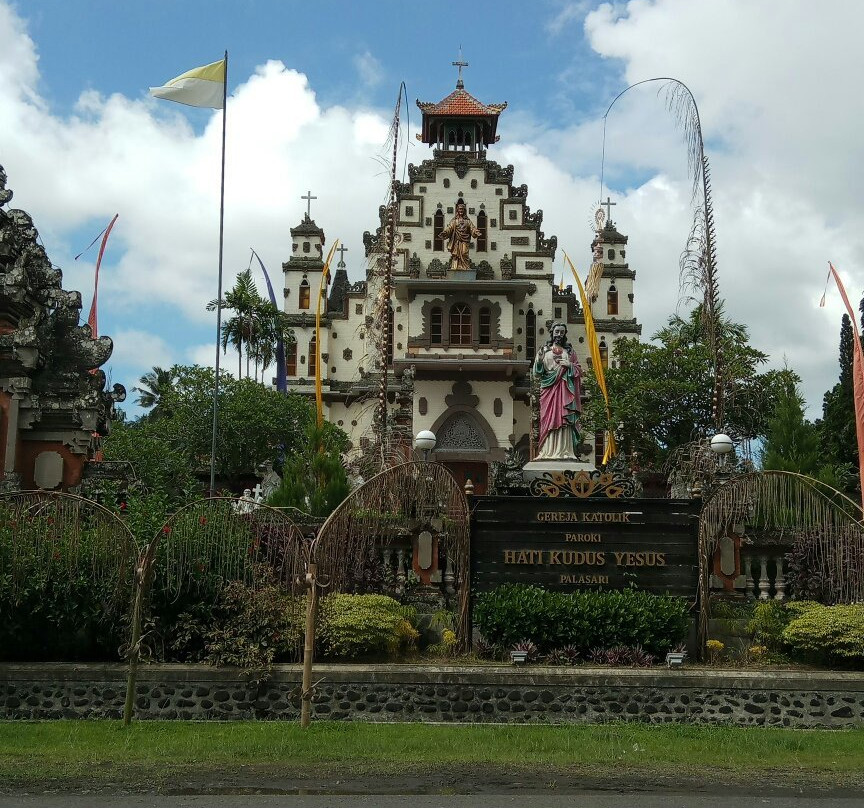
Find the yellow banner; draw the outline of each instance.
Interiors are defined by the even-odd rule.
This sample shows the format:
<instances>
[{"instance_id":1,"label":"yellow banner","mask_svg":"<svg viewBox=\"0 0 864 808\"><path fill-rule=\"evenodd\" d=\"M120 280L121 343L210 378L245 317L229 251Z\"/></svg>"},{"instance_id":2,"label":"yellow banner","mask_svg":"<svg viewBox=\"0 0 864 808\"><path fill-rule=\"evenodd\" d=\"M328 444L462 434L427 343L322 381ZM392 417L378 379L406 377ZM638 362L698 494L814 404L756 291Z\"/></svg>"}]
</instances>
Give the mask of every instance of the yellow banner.
<instances>
[{"instance_id":1,"label":"yellow banner","mask_svg":"<svg viewBox=\"0 0 864 808\"><path fill-rule=\"evenodd\" d=\"M564 256L566 262L569 266L578 286L584 314L586 330L586 335L592 360L592 365L599 388L604 398L607 419L611 427L611 413L608 394L605 381L605 374L591 308L586 292L574 266L565 251ZM613 432L611 428L607 431L606 446L602 463L605 464L618 452Z\"/></svg>"},{"instance_id":2,"label":"yellow banner","mask_svg":"<svg viewBox=\"0 0 864 808\"><path fill-rule=\"evenodd\" d=\"M334 254L340 242L336 238L329 252L322 272L316 308L315 335L316 351L315 386L317 421L317 425L319 429L323 426L323 404L321 347L320 328L321 311L322 301L326 299L326 291L329 280L330 265Z\"/></svg>"}]
</instances>

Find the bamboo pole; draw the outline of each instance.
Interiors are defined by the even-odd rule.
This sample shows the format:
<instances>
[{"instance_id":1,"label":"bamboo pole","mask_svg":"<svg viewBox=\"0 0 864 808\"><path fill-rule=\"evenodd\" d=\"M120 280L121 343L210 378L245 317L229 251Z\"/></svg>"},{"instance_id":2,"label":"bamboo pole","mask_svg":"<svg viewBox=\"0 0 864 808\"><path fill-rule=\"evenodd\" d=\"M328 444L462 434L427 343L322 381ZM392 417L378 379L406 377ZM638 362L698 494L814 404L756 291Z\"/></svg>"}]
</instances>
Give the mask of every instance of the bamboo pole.
<instances>
[{"instance_id":1,"label":"bamboo pole","mask_svg":"<svg viewBox=\"0 0 864 808\"><path fill-rule=\"evenodd\" d=\"M309 597L306 618L301 696L301 727L305 729L309 727L311 719L312 685L312 670L314 653L315 631L315 626L317 615L317 564L310 562L306 578L306 584L309 590Z\"/></svg>"},{"instance_id":2,"label":"bamboo pole","mask_svg":"<svg viewBox=\"0 0 864 808\"><path fill-rule=\"evenodd\" d=\"M135 691L140 653L139 649L141 636L142 608L145 587L144 582L145 567L143 561L136 567L136 589L132 613L132 630L128 655L129 659L129 668L127 676L127 684L123 718L123 726L129 726L133 715Z\"/></svg>"}]
</instances>

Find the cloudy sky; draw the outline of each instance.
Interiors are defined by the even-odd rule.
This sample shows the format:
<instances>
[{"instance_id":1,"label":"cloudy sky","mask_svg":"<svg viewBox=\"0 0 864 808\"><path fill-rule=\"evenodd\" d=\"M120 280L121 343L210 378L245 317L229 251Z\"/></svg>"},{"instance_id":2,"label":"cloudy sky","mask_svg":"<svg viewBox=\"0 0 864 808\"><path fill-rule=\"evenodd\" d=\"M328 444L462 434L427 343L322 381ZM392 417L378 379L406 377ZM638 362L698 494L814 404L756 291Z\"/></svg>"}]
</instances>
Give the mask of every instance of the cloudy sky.
<instances>
[{"instance_id":1,"label":"cloudy sky","mask_svg":"<svg viewBox=\"0 0 864 808\"><path fill-rule=\"evenodd\" d=\"M146 89L229 52L228 154L225 229L225 280L249 265L250 247L255 247L278 284L280 263L290 256L290 233L306 209L301 195L312 189L313 219L347 246L346 262L353 281L364 277L362 232L373 229L386 194L385 141L400 82L407 83L411 126L420 121L414 100L437 101L453 90L459 46L467 62L465 88L485 103L509 101L490 158L516 167L516 184L528 183L530 207L544 210L544 228L584 271L589 259L591 214L599 197L603 115L612 99L631 82L669 75L686 82L698 100L713 177L721 290L729 316L749 326L753 344L800 373L811 417L820 414L822 393L836 382L841 302L831 288L826 309L818 308L829 260L835 263L856 303L864 290L864 195L860 194L864 119L859 88L864 4L825 0L817 8L803 0L634 0L628 3L503 0L488 6L325 0L307 3L278 0L110 2L103 0L0 0L0 159L15 195L11 205L30 211L53 263L63 269L65 287L83 291L85 317L90 304L95 248L79 261L72 260L117 212L120 216L106 253L100 287L100 329L116 342L109 375L129 388L153 365L214 361L215 316L204 309L216 292L221 114L150 99ZM684 143L654 86L624 95L608 117L604 192L618 202L612 216L630 239L628 258L637 271L636 308L647 337L679 306L678 261L690 224L690 187ZM419 164L429 153L424 145L410 141L399 159Z\"/></svg>"}]
</instances>

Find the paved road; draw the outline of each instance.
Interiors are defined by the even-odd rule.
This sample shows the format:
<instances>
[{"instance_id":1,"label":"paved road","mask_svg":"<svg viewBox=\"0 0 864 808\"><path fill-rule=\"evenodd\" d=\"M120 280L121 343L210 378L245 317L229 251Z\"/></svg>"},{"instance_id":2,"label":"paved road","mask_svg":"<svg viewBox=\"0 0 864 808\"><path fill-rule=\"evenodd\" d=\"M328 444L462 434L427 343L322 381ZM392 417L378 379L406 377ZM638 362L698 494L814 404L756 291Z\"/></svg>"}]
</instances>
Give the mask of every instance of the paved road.
<instances>
[{"instance_id":1,"label":"paved road","mask_svg":"<svg viewBox=\"0 0 864 808\"><path fill-rule=\"evenodd\" d=\"M152 795L109 796L97 795L66 795L0 796L0 808L512 808L661 808L749 808L863 808L864 797L836 797L815 795L763 797L752 796L743 801L740 794L729 796L694 794L648 794L641 792L634 794L506 795L424 795L389 796L373 795L192 795L186 796Z\"/></svg>"}]
</instances>

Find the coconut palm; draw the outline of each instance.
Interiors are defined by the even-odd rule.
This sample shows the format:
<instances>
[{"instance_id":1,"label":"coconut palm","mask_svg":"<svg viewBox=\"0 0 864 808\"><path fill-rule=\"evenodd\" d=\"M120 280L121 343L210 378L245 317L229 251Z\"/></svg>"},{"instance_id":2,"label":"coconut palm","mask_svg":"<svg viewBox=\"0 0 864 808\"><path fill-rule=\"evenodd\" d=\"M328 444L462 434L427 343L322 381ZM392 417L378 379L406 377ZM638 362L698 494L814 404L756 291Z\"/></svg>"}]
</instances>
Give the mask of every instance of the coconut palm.
<instances>
[{"instance_id":1,"label":"coconut palm","mask_svg":"<svg viewBox=\"0 0 864 808\"><path fill-rule=\"evenodd\" d=\"M207 304L207 311L214 311L220 304L222 309L231 311L235 314L223 323L221 329L221 343L225 352L229 343L238 351L238 379L242 376L243 345L247 350L247 377L249 373L249 350L254 338L258 308L263 302L249 268L237 274L234 287L226 293L222 300L214 299Z\"/></svg>"},{"instance_id":2,"label":"coconut palm","mask_svg":"<svg viewBox=\"0 0 864 808\"><path fill-rule=\"evenodd\" d=\"M177 375L175 366L167 370L155 365L152 370L142 375L139 379L139 387L132 388L139 393L136 403L143 408L150 410L149 417L156 418L168 415L163 406L163 397L173 388Z\"/></svg>"},{"instance_id":3,"label":"coconut palm","mask_svg":"<svg viewBox=\"0 0 864 808\"><path fill-rule=\"evenodd\" d=\"M255 333L251 351L255 361L256 375L260 366L263 382L263 374L276 358L276 347L280 339L285 343L291 343L294 339L293 333L288 324L288 316L270 301L262 301L256 313L255 324Z\"/></svg>"}]
</instances>

